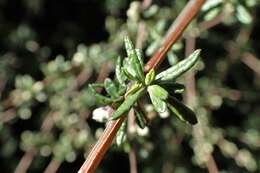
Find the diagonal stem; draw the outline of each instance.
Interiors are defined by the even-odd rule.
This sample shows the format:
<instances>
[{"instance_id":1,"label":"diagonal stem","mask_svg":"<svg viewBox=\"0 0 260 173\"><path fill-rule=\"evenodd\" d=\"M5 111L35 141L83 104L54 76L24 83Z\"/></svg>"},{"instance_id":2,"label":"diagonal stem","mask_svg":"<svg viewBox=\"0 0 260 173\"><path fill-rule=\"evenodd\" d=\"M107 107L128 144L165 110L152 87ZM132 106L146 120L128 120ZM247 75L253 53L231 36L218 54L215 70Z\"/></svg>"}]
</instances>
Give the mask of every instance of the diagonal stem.
<instances>
[{"instance_id":1,"label":"diagonal stem","mask_svg":"<svg viewBox=\"0 0 260 173\"><path fill-rule=\"evenodd\" d=\"M178 39L181 35L182 33L188 25L196 15L199 11L202 5L204 4L205 0L190 0L189 2L178 17L177 17L172 26L170 29L169 33L166 36L164 41L162 45L158 50L148 62L145 67L145 72L147 72L151 69L154 68L154 69L158 68L158 67L163 60L164 60L165 56L172 46Z\"/></svg>"},{"instance_id":2,"label":"diagonal stem","mask_svg":"<svg viewBox=\"0 0 260 173\"><path fill-rule=\"evenodd\" d=\"M166 38L166 39L162 45L159 49L148 62L145 67L145 72L147 72L151 69L153 68L157 68L164 59L165 56L167 52L171 47L178 39L181 35L184 30L196 15L199 11L205 0L190 0L189 2L177 18L175 22L174 23L174 28L173 26L170 33ZM79 173L93 173L99 164L112 142L114 137L115 137L117 131L121 125L121 124L125 118L125 116L121 116L118 120L108 122L108 123L104 132L95 145L92 149L86 160L78 172Z\"/></svg>"}]
</instances>

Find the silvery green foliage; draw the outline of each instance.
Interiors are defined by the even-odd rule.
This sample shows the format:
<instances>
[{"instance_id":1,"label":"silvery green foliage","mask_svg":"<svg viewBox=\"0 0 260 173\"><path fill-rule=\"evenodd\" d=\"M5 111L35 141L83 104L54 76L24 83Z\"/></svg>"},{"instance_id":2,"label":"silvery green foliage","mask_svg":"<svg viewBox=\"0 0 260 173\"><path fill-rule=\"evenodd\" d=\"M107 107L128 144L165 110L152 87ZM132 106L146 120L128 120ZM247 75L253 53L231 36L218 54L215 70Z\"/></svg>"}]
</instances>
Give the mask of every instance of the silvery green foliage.
<instances>
[{"instance_id":1,"label":"silvery green foliage","mask_svg":"<svg viewBox=\"0 0 260 173\"><path fill-rule=\"evenodd\" d=\"M179 86L175 81L176 79L192 67L198 59L200 54L200 50L194 51L189 57L157 75L155 75L155 72L152 68L145 76L144 71L143 55L139 49L137 52L128 36L124 39L127 57L121 61L121 57L118 57L116 69L116 77L114 82L108 78L104 81L104 84L90 84L89 87L95 98L98 103L116 105L115 110L112 114L110 119L115 120L122 116L126 115L129 111L129 110L135 106L135 112L137 123L142 129L146 126L145 115L141 113L140 108L138 108L138 100L148 91L150 98L155 110L159 113L163 113L169 110L181 120L189 124L196 124L197 120L195 114L186 106L168 94L175 91L175 88L169 88L164 89L165 81L171 84L171 86ZM134 84L124 93L120 93L120 86L126 86L126 82L130 82ZM119 141L123 142L123 132L127 132L121 129L118 133L117 145L120 145ZM97 93L95 89L99 87L104 87L108 96ZM178 92L180 88L176 88L176 92ZM117 86L115 82L118 82Z\"/></svg>"},{"instance_id":2,"label":"silvery green foliage","mask_svg":"<svg viewBox=\"0 0 260 173\"><path fill-rule=\"evenodd\" d=\"M103 6L98 8L106 10L105 29L109 35L104 41L85 41L89 33L86 29L93 25L88 25L84 28L86 21L92 21L85 15L88 11L83 1L74 1L69 3L81 3L73 7L79 12L73 22L67 19L64 14L72 15L66 12L72 10L70 6L67 10L66 3L62 4L62 9L58 3L54 18L41 18L48 13L49 2L41 0L30 1L26 0L18 3L11 3L7 1L0 1L1 28L0 33L0 91L1 95L0 114L0 155L4 171L12 172L21 157L20 153L34 150L36 153L28 172L43 172L44 168L51 158L62 162L59 172L69 167L76 171L79 162L65 163L81 160L103 130L103 126L92 121L89 114L98 104L92 96L88 84L94 82L104 63L110 72L115 71L117 55L123 51L123 38L127 30L131 38L136 38L140 20L144 23L146 36L143 45L143 59L145 63L149 58L159 47L168 28L185 5L187 1L156 1L143 11L140 2L134 2L132 6L125 1L107 0L103 2L94 1ZM173 116L169 116L165 119L154 118L155 110L149 97L143 97L139 105L133 104L137 126L132 129L131 135L127 135L127 141L135 145L139 172L162 172L166 168L172 172L190 172L190 167L195 172L203 172L209 157L212 153L221 172L231 172L235 169L239 172L259 172L259 143L260 139L259 128L259 84L258 75L246 65L244 57L248 52L259 58L257 48L257 27L259 23L257 19L259 0L208 0L196 20L184 35L190 34L198 38L196 42L196 47L203 47L203 61L199 61L196 66L196 105L191 107L196 113L199 123L191 130ZM189 82L182 77L174 81L161 81L159 86L165 89L169 95L177 95L190 90L188 86ZM121 75L120 79L111 79L114 83L120 96L124 97L133 94L143 86L135 82L132 88L126 92L127 84L125 73L119 70ZM167 56L169 65L165 61L160 71L168 65L173 66L177 64L183 56L185 45L181 38L178 43L173 46ZM125 159L116 160L114 156L119 154L118 149L112 148L98 171L105 172L118 166L123 160L127 164ZM213 20L219 16L223 16L220 25L209 30L200 30L200 22ZM45 31L45 24L39 33L38 23L42 21L55 24L50 26L52 30ZM151 70L144 83L148 85L154 85L153 75ZM80 77L92 76L84 83L77 84ZM129 143L123 142L122 148L128 153ZM14 5L24 12L12 11ZM40 127L43 122L52 122L48 126ZM123 99L115 100L117 107ZM169 104L165 115L171 112ZM61 16L62 26L56 16ZM108 99L111 104L115 95ZM124 56L120 59L123 66ZM159 162L155 162L154 158L159 158ZM250 34L250 40L245 36ZM56 52L64 54L57 56ZM145 125L142 133L139 131ZM189 151L191 147L193 152L182 152ZM57 6L53 3L53 10ZM66 13L62 13L63 6ZM52 26L59 26L53 30ZM102 27L94 29L98 31ZM136 54L141 52L137 49ZM113 160L106 164L109 159ZM101 16L94 14L90 16ZM79 37L83 40L77 41Z\"/></svg>"}]
</instances>

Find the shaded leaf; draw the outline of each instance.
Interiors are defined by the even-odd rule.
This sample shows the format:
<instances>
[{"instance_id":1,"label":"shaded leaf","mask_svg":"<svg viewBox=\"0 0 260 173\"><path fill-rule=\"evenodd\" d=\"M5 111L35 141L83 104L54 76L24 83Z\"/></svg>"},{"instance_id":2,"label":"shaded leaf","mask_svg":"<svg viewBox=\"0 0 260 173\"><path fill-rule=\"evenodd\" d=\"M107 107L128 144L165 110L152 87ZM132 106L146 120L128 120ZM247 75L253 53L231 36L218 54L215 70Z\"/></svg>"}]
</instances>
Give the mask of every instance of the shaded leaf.
<instances>
[{"instance_id":1,"label":"shaded leaf","mask_svg":"<svg viewBox=\"0 0 260 173\"><path fill-rule=\"evenodd\" d=\"M195 114L192 110L179 101L173 97L169 97L167 105L170 111L175 115L182 121L186 122L186 123L194 125L195 124L198 122Z\"/></svg>"},{"instance_id":2,"label":"shaded leaf","mask_svg":"<svg viewBox=\"0 0 260 173\"><path fill-rule=\"evenodd\" d=\"M146 119L144 114L139 107L135 107L134 109L135 113L136 121L139 127L143 129L143 127L144 129L147 123L147 119Z\"/></svg>"}]
</instances>

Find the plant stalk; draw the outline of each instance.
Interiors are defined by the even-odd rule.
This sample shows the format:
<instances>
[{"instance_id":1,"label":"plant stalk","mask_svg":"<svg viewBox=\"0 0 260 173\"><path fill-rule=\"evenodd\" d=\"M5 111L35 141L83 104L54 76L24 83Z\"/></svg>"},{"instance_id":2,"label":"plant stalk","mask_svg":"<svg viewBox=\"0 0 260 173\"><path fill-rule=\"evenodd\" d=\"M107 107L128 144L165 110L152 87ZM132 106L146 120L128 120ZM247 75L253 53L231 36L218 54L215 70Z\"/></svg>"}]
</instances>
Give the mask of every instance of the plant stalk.
<instances>
[{"instance_id":1,"label":"plant stalk","mask_svg":"<svg viewBox=\"0 0 260 173\"><path fill-rule=\"evenodd\" d=\"M148 62L145 67L145 72L149 72L148 71L153 68L156 69L164 59L166 54L174 43L176 42L181 35L184 30L196 15L199 11L205 1L206 0L190 0L183 10L177 18L174 23L170 33L166 38L166 39L162 45L158 50ZM108 123L104 132L95 145L92 149L84 163L78 172L79 173L93 173L99 164L112 142L114 137L115 137L117 131L121 125L126 116L122 116L117 120L108 122Z\"/></svg>"}]
</instances>

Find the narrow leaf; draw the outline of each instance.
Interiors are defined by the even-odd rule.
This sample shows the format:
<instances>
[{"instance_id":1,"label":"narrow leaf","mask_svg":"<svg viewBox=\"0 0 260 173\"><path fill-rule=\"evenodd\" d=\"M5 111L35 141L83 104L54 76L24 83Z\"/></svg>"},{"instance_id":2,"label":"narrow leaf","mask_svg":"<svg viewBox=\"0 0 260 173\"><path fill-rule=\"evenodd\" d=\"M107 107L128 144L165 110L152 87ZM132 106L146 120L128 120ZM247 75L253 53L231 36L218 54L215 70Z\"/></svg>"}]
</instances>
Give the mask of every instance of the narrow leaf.
<instances>
[{"instance_id":1,"label":"narrow leaf","mask_svg":"<svg viewBox=\"0 0 260 173\"><path fill-rule=\"evenodd\" d=\"M146 119L144 114L139 107L135 107L134 112L135 110L135 113L136 121L139 127L143 129L143 127L144 129L147 123L147 119Z\"/></svg>"},{"instance_id":2,"label":"narrow leaf","mask_svg":"<svg viewBox=\"0 0 260 173\"><path fill-rule=\"evenodd\" d=\"M131 64L130 60L128 57L124 59L123 64L123 71L126 77L130 80L138 80L136 72Z\"/></svg>"},{"instance_id":3,"label":"narrow leaf","mask_svg":"<svg viewBox=\"0 0 260 173\"><path fill-rule=\"evenodd\" d=\"M125 46L128 58L129 58L130 65L131 67L129 68L132 68L137 76L138 80L140 81L144 81L144 77L143 66L137 55L133 45L130 39L128 38L130 37L126 37L124 41L125 41Z\"/></svg>"},{"instance_id":4,"label":"narrow leaf","mask_svg":"<svg viewBox=\"0 0 260 173\"><path fill-rule=\"evenodd\" d=\"M113 81L109 78L106 78L104 82L106 92L114 98L116 98L120 96L117 91L117 88Z\"/></svg>"},{"instance_id":5,"label":"narrow leaf","mask_svg":"<svg viewBox=\"0 0 260 173\"><path fill-rule=\"evenodd\" d=\"M102 95L96 92L95 87L94 89L93 84L90 84L89 87L89 89L91 93L95 98L96 102L99 104L106 105L112 103L114 100L108 97Z\"/></svg>"},{"instance_id":6,"label":"narrow leaf","mask_svg":"<svg viewBox=\"0 0 260 173\"><path fill-rule=\"evenodd\" d=\"M126 132L127 128L126 130L127 124L127 120L124 120L124 121L118 131L116 135L116 144L119 146L123 145L122 144L126 139Z\"/></svg>"},{"instance_id":7,"label":"narrow leaf","mask_svg":"<svg viewBox=\"0 0 260 173\"><path fill-rule=\"evenodd\" d=\"M141 90L142 84L138 83L136 83L132 85L130 89L129 89L125 95L127 97L129 95L131 95L138 91L140 88Z\"/></svg>"},{"instance_id":8,"label":"narrow leaf","mask_svg":"<svg viewBox=\"0 0 260 173\"><path fill-rule=\"evenodd\" d=\"M189 57L179 62L179 63L160 73L156 76L156 80L173 80L180 76L187 71L198 61L200 53L201 50L199 49L195 51L189 56Z\"/></svg>"},{"instance_id":9,"label":"narrow leaf","mask_svg":"<svg viewBox=\"0 0 260 173\"><path fill-rule=\"evenodd\" d=\"M177 83L173 80L168 80L166 81L158 81L160 82L156 83L165 89L171 94L180 94L184 92L185 88L185 86L181 84Z\"/></svg>"},{"instance_id":10,"label":"narrow leaf","mask_svg":"<svg viewBox=\"0 0 260 173\"><path fill-rule=\"evenodd\" d=\"M167 107L168 105L169 110L180 119L180 120L192 125L194 125L198 122L196 116L194 112L189 108L173 97L169 97Z\"/></svg>"},{"instance_id":11,"label":"narrow leaf","mask_svg":"<svg viewBox=\"0 0 260 173\"><path fill-rule=\"evenodd\" d=\"M152 69L146 74L145 79L145 84L148 85L149 85L154 81L155 77L155 73L154 69Z\"/></svg>"},{"instance_id":12,"label":"narrow leaf","mask_svg":"<svg viewBox=\"0 0 260 173\"><path fill-rule=\"evenodd\" d=\"M117 60L115 72L116 76L116 78L118 81L120 85L125 85L126 77L124 74L123 70L122 69L122 62L123 62L121 57L119 56Z\"/></svg>"},{"instance_id":13,"label":"narrow leaf","mask_svg":"<svg viewBox=\"0 0 260 173\"><path fill-rule=\"evenodd\" d=\"M144 94L144 88L141 88L141 89L137 91L137 92L132 95L129 95L124 101L112 115L110 119L113 120L117 119L118 118L124 114L125 113L129 111L130 109L138 99L140 97Z\"/></svg>"},{"instance_id":14,"label":"narrow leaf","mask_svg":"<svg viewBox=\"0 0 260 173\"><path fill-rule=\"evenodd\" d=\"M135 52L138 58L139 62L140 63L143 68L144 66L144 62L143 64L144 58L144 57L143 53L141 49L135 49Z\"/></svg>"}]
</instances>

